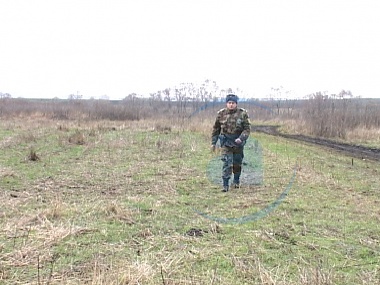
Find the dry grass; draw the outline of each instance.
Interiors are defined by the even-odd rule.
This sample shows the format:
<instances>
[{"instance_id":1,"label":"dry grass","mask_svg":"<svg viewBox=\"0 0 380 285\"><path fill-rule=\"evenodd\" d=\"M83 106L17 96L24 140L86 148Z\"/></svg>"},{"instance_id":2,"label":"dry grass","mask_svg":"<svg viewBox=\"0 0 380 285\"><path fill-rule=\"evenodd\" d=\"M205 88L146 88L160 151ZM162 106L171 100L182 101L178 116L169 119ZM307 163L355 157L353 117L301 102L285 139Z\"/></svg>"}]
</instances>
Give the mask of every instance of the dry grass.
<instances>
[{"instance_id":1,"label":"dry grass","mask_svg":"<svg viewBox=\"0 0 380 285\"><path fill-rule=\"evenodd\" d=\"M362 126L363 127L358 127L352 130L348 130L347 132L347 136L346 137L347 141L353 142L358 144L369 145L380 147L380 127L379 129L375 128L372 128L368 129Z\"/></svg>"},{"instance_id":2,"label":"dry grass","mask_svg":"<svg viewBox=\"0 0 380 285\"><path fill-rule=\"evenodd\" d=\"M379 212L377 208L378 165L365 161L357 161L352 167L351 160L326 151L283 139L253 133L265 147L265 184L240 189L222 196L219 187L209 182L203 171L212 156L208 151L210 130L213 118L184 121L178 120L144 120L137 122L112 122L108 121L88 122L52 121L36 122L33 143L29 144L23 139L32 127L33 121L7 123L17 132L4 138L6 148L2 148L0 178L9 182L0 194L0 218L4 239L0 239L0 281L16 284L268 284L278 285L299 284L347 284L352 280L374 285L379 276L376 265L363 265L363 270L355 265L377 261ZM294 164L297 164L297 181L285 202L264 220L240 225L219 224L196 215L193 210L194 206L204 207L208 212L234 215L249 214L259 209L277 197L287 184ZM40 161L26 162L20 159L31 145L37 147ZM85 144L69 143L68 137L77 131L83 135ZM17 158L3 160L10 153ZM19 141L24 141L25 145L19 150ZM358 229L359 225L369 225Z\"/></svg>"}]
</instances>

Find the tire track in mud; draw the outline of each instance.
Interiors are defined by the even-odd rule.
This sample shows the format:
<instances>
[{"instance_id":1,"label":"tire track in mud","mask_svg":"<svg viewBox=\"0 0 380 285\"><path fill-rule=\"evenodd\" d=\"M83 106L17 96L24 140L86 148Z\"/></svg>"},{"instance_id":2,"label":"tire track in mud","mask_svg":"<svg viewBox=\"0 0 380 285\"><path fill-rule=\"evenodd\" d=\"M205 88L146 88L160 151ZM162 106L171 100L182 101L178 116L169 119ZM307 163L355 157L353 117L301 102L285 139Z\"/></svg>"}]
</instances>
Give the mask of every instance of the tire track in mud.
<instances>
[{"instance_id":1,"label":"tire track in mud","mask_svg":"<svg viewBox=\"0 0 380 285\"><path fill-rule=\"evenodd\" d=\"M338 142L328 139L311 137L303 135L298 135L284 134L279 132L278 129L279 126L270 126L258 125L256 126L252 126L252 131L259 132L275 136L285 137L284 138L296 140L326 147L342 152L349 156L358 158L363 159L368 159L378 161L380 161L380 149L378 148L366 147L364 146L345 143Z\"/></svg>"}]
</instances>

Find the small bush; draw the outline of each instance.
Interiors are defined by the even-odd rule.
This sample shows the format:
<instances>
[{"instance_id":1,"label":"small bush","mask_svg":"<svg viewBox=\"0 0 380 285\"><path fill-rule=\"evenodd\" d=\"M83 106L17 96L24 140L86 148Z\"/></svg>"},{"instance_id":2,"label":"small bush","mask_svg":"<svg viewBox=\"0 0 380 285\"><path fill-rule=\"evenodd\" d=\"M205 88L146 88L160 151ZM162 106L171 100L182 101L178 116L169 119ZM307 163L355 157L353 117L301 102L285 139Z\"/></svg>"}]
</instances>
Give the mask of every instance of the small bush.
<instances>
[{"instance_id":1,"label":"small bush","mask_svg":"<svg viewBox=\"0 0 380 285\"><path fill-rule=\"evenodd\" d=\"M69 142L73 144L80 145L84 145L85 143L85 137L83 133L79 131L77 131L69 137Z\"/></svg>"},{"instance_id":2,"label":"small bush","mask_svg":"<svg viewBox=\"0 0 380 285\"><path fill-rule=\"evenodd\" d=\"M35 150L32 148L29 153L28 158L30 161L36 161L40 160L40 159Z\"/></svg>"}]
</instances>

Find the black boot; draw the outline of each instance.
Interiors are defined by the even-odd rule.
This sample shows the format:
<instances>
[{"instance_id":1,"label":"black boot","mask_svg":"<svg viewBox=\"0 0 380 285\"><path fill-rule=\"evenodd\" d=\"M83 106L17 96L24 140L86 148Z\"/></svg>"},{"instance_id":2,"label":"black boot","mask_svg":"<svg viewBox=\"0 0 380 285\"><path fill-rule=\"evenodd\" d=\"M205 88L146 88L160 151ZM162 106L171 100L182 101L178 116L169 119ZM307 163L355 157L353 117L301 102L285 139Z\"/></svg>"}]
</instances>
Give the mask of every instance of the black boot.
<instances>
[{"instance_id":1,"label":"black boot","mask_svg":"<svg viewBox=\"0 0 380 285\"><path fill-rule=\"evenodd\" d=\"M222 192L228 192L229 190L229 179L223 179L223 188Z\"/></svg>"},{"instance_id":2,"label":"black boot","mask_svg":"<svg viewBox=\"0 0 380 285\"><path fill-rule=\"evenodd\" d=\"M240 172L239 174L235 174L234 176L233 185L234 188L240 188Z\"/></svg>"}]
</instances>

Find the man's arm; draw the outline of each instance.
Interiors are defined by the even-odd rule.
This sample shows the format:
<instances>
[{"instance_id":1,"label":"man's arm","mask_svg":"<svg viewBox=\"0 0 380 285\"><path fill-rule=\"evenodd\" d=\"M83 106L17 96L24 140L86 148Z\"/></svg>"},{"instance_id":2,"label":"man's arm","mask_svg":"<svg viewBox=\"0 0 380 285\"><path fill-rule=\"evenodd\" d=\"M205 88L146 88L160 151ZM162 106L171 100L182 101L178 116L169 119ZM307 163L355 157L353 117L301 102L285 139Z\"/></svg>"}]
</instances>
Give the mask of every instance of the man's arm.
<instances>
[{"instance_id":1,"label":"man's arm","mask_svg":"<svg viewBox=\"0 0 380 285\"><path fill-rule=\"evenodd\" d=\"M251 125L248 114L246 111L242 114L242 124L243 130L239 138L243 141L247 140L250 134L251 130Z\"/></svg>"},{"instance_id":2,"label":"man's arm","mask_svg":"<svg viewBox=\"0 0 380 285\"><path fill-rule=\"evenodd\" d=\"M212 146L215 146L218 140L221 130L221 126L219 118L220 117L219 114L218 115L213 126L211 137L211 142Z\"/></svg>"}]
</instances>

